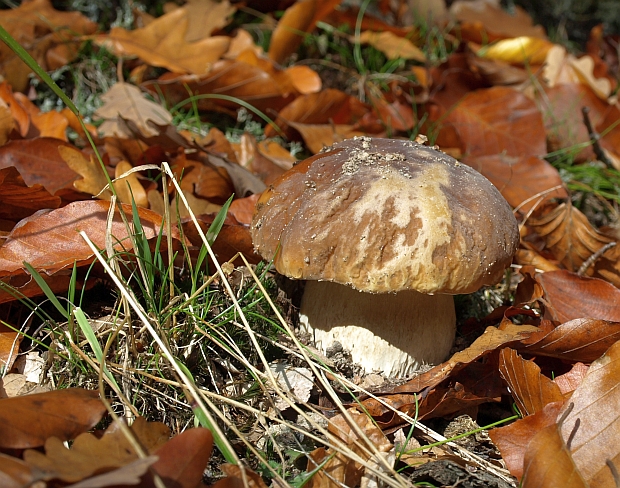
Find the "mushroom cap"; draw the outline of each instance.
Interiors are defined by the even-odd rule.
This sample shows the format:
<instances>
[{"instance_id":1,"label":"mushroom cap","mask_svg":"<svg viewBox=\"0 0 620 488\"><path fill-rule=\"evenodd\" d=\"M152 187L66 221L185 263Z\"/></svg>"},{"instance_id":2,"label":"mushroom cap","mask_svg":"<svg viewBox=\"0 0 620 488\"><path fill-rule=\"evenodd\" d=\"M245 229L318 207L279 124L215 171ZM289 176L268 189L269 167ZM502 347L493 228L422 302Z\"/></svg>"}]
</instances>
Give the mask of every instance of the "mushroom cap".
<instances>
[{"instance_id":1,"label":"mushroom cap","mask_svg":"<svg viewBox=\"0 0 620 488\"><path fill-rule=\"evenodd\" d=\"M365 292L384 293L411 289L424 293L456 294L473 292L484 285L499 282L519 243L518 225L510 207L495 187L481 174L442 152L411 141L363 137L357 137L336 144L322 152L299 163L276 180L261 196L257 204L251 228L255 249L266 259L273 260L278 272L294 279L334 281Z\"/></svg>"}]
</instances>

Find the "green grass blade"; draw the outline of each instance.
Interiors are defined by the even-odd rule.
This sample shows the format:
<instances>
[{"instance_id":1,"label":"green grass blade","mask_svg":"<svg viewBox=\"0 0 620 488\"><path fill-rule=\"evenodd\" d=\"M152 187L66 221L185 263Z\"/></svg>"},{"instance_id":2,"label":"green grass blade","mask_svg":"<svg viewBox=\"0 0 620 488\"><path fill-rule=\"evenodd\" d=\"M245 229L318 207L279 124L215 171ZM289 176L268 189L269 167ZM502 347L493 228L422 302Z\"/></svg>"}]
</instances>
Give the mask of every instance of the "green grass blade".
<instances>
[{"instance_id":1,"label":"green grass blade","mask_svg":"<svg viewBox=\"0 0 620 488\"><path fill-rule=\"evenodd\" d=\"M211 245L214 243L222 228L230 206L232 202L234 195L234 193L224 204L214 219L207 232L206 235L207 242Z\"/></svg>"},{"instance_id":2,"label":"green grass blade","mask_svg":"<svg viewBox=\"0 0 620 488\"><path fill-rule=\"evenodd\" d=\"M94 332L89 322L81 308L77 307L72 311L80 328L88 342L96 357L101 368L103 368L103 372L108 379L114 384L118 391L122 391L112 374L110 373L105 364L103 356L103 352Z\"/></svg>"},{"instance_id":3,"label":"green grass blade","mask_svg":"<svg viewBox=\"0 0 620 488\"><path fill-rule=\"evenodd\" d=\"M69 320L69 314L66 308L62 306L60 302L54 293L37 270L35 270L28 262L27 264L24 260L23 264L39 286L45 295L61 314L62 314L65 319Z\"/></svg>"}]
</instances>

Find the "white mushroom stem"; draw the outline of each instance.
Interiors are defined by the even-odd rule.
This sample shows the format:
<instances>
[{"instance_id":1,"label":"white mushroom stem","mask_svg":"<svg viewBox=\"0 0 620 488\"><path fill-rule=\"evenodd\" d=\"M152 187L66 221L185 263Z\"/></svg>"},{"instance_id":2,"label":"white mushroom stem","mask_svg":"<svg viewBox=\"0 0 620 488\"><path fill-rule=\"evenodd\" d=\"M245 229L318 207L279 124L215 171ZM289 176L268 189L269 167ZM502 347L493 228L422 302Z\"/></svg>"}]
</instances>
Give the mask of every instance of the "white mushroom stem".
<instances>
[{"instance_id":1,"label":"white mushroom stem","mask_svg":"<svg viewBox=\"0 0 620 488\"><path fill-rule=\"evenodd\" d=\"M393 294L373 294L360 292L349 287L331 282L308 281L303 295L300 312L300 319L303 329L312 334L317 348L324 352L335 340L351 352L353 362L361 365L366 373L381 371L389 377L405 377L411 375L423 364L437 364L446 359L454 341L456 320L453 297L449 295L427 295L414 291L405 291Z\"/></svg>"}]
</instances>

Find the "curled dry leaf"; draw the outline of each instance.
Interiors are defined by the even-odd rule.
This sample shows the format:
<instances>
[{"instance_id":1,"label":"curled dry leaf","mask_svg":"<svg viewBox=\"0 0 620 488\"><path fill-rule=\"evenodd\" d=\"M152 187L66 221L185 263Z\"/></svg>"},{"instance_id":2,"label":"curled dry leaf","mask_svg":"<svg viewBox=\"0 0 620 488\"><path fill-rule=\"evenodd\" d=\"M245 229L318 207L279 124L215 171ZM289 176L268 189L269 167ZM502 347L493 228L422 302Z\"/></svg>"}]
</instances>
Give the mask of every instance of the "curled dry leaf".
<instances>
[{"instance_id":1,"label":"curled dry leaf","mask_svg":"<svg viewBox=\"0 0 620 488\"><path fill-rule=\"evenodd\" d=\"M484 333L467 348L454 354L449 360L416 377L408 382L394 389L394 392L409 393L419 392L427 388L432 388L447 378L483 356L503 346L507 346L513 343L521 341L538 331L537 327L526 325L515 325L506 318L500 328L489 326Z\"/></svg>"},{"instance_id":2,"label":"curled dry leaf","mask_svg":"<svg viewBox=\"0 0 620 488\"><path fill-rule=\"evenodd\" d=\"M69 124L69 122L62 112L58 112L54 110L43 112L22 93L15 93L14 97L25 110L28 114L30 118L30 123L28 135L30 138L39 137L50 137L62 140L67 142L66 130Z\"/></svg>"},{"instance_id":3,"label":"curled dry leaf","mask_svg":"<svg viewBox=\"0 0 620 488\"><path fill-rule=\"evenodd\" d=\"M35 480L28 465L21 460L15 457L0 453L0 485L4 488L22 488L26 486L32 486Z\"/></svg>"},{"instance_id":4,"label":"curled dry leaf","mask_svg":"<svg viewBox=\"0 0 620 488\"><path fill-rule=\"evenodd\" d=\"M525 453L522 484L522 488L543 488L551 486L559 486L567 488L588 488L592 486L602 487L606 485L590 485L583 477L575 463L561 435L557 424L547 426L537 432L528 445Z\"/></svg>"},{"instance_id":5,"label":"curled dry leaf","mask_svg":"<svg viewBox=\"0 0 620 488\"><path fill-rule=\"evenodd\" d=\"M221 95L240 99L264 112L271 110L279 110L291 99L283 94L279 86L271 76L259 67L244 63L228 60L221 60L214 63L208 73L198 76L181 76L170 73L164 74L157 80L143 83L144 87L155 94L160 90L170 106L184 102L189 104L190 95L213 95L212 99L201 97L195 100L196 105L199 110L229 109L235 110L239 108L235 101L217 99Z\"/></svg>"},{"instance_id":6,"label":"curled dry leaf","mask_svg":"<svg viewBox=\"0 0 620 488\"><path fill-rule=\"evenodd\" d=\"M308 484L312 488L318 488L343 486L358 486L364 473L364 466L354 461L343 453L335 452L332 458L328 460L323 468L312 477ZM370 453L367 442L358 436L342 415L338 415L330 420L329 427L330 432L334 434L344 441L348 449L358 454L361 458L366 460L370 458ZM348 409L349 415L366 437L372 446L379 452L387 452L393 447L381 429L377 427L371 417L354 409ZM311 453L312 462L308 462L308 471L312 471L331 454L331 450L320 448Z\"/></svg>"},{"instance_id":7,"label":"curled dry leaf","mask_svg":"<svg viewBox=\"0 0 620 488\"><path fill-rule=\"evenodd\" d=\"M0 368L4 371L11 371L16 360L19 354L19 350L20 344L24 336L0 322ZM5 383L0 379L0 389L5 390L0 395L0 397L7 396L6 393ZM5 374L4 379L6 380L7 376Z\"/></svg>"},{"instance_id":8,"label":"curled dry leaf","mask_svg":"<svg viewBox=\"0 0 620 488\"><path fill-rule=\"evenodd\" d=\"M563 396L557 384L542 374L538 365L530 360L524 360L514 349L505 348L500 351L499 358L499 368L502 378L506 381L511 393L517 404L522 415L526 416L534 414L542 410L547 404L558 401L563 401Z\"/></svg>"},{"instance_id":9,"label":"curled dry leaf","mask_svg":"<svg viewBox=\"0 0 620 488\"><path fill-rule=\"evenodd\" d=\"M136 461L139 457L123 432L113 424L99 438L89 433L83 433L76 437L70 448L66 447L61 440L55 437L50 437L44 442L45 454L39 451L31 450L25 450L23 457L27 464L43 473L43 479L50 480L57 479L68 483L81 481L93 475L115 470ZM170 429L161 422L148 422L142 417L138 417L131 426L130 430L137 440L148 453L153 453L167 442L170 434ZM157 458L153 458L150 462L155 462ZM128 475L134 476L133 472Z\"/></svg>"},{"instance_id":10,"label":"curled dry leaf","mask_svg":"<svg viewBox=\"0 0 620 488\"><path fill-rule=\"evenodd\" d=\"M108 181L99 162L94 160L92 155L87 158L82 152L73 147L58 147L58 151L69 167L82 176L82 179L76 180L73 184L78 190L108 201L113 195L109 189L102 191L105 187L110 187ZM145 190L138 179L130 163L126 161L119 161L115 169L115 178L112 182L118 197L122 203L131 204L133 200L140 207L148 208L149 205Z\"/></svg>"},{"instance_id":11,"label":"curled dry leaf","mask_svg":"<svg viewBox=\"0 0 620 488\"><path fill-rule=\"evenodd\" d=\"M597 278L581 277L574 273L564 270L559 270L536 274L535 279L542 288L546 314L552 319L562 323L574 319L585 317L620 322L620 310L616 307L610 307L609 303L620 303L620 290L607 282ZM595 356L600 356L601 352Z\"/></svg>"},{"instance_id":12,"label":"curled dry leaf","mask_svg":"<svg viewBox=\"0 0 620 488\"><path fill-rule=\"evenodd\" d=\"M276 178L285 172L281 167L262 155L255 137L248 133L244 133L237 147L237 160L239 164L247 169L253 174L261 179L267 185L274 181Z\"/></svg>"},{"instance_id":13,"label":"curled dry leaf","mask_svg":"<svg viewBox=\"0 0 620 488\"><path fill-rule=\"evenodd\" d=\"M268 51L269 57L277 63L282 63L289 56L296 51L303 39L302 34L306 32L312 24L313 18L315 14L317 1L315 0L304 0L295 3L287 9L274 30L271 36L270 46Z\"/></svg>"},{"instance_id":14,"label":"curled dry leaf","mask_svg":"<svg viewBox=\"0 0 620 488\"><path fill-rule=\"evenodd\" d=\"M7 449L22 449L42 446L49 437L54 436L63 440L71 440L95 426L107 410L99 398L98 392L76 388L65 389L5 399L0 399L0 447Z\"/></svg>"},{"instance_id":15,"label":"curled dry leaf","mask_svg":"<svg viewBox=\"0 0 620 488\"><path fill-rule=\"evenodd\" d=\"M605 354L592 363L581 384L573 393L569 404L565 405L561 414L567 414L560 427L561 437L568 448L577 468L590 487L615 487L614 477L608 465L609 461L616 467L620 466L620 413L617 407L620 403L620 388L618 388L618 378L620 374L620 341L609 348ZM547 450L547 456L554 456L556 452Z\"/></svg>"},{"instance_id":16,"label":"curled dry leaf","mask_svg":"<svg viewBox=\"0 0 620 488\"><path fill-rule=\"evenodd\" d=\"M510 425L490 430L489 434L493 442L499 449L506 464L512 475L520 479L523 473L524 456L533 437L544 428L555 425L556 420L564 402L548 403L542 410L537 413L518 420Z\"/></svg>"},{"instance_id":17,"label":"curled dry leaf","mask_svg":"<svg viewBox=\"0 0 620 488\"><path fill-rule=\"evenodd\" d=\"M529 220L528 224L545 242L545 246L562 265L570 271L577 271L590 258L604 246L615 240L598 232L589 222L586 216L567 201L540 216ZM606 279L613 280L614 284L620 284L620 269L616 269L618 257L620 257L620 250L618 246L605 252L586 272L590 275L594 275L600 269L604 269Z\"/></svg>"},{"instance_id":18,"label":"curled dry leaf","mask_svg":"<svg viewBox=\"0 0 620 488\"><path fill-rule=\"evenodd\" d=\"M120 161L115 168L115 180L112 182L116 190L120 201L131 205L132 199L138 207L148 208L149 204L146 191L140 182L134 169L130 163L126 161Z\"/></svg>"},{"instance_id":19,"label":"curled dry leaf","mask_svg":"<svg viewBox=\"0 0 620 488\"><path fill-rule=\"evenodd\" d=\"M317 22L321 20L333 10L343 0L302 0L288 7L275 28L272 34L268 53L270 58L277 63L283 63L287 57L294 53L300 45L303 39L303 34L313 29Z\"/></svg>"},{"instance_id":20,"label":"curled dry leaf","mask_svg":"<svg viewBox=\"0 0 620 488\"><path fill-rule=\"evenodd\" d=\"M10 220L18 221L31 215L35 212L41 209L52 208L58 208L62 202L59 197L53 196L44 188L38 184L28 186L15 167L0 168L0 218Z\"/></svg>"},{"instance_id":21,"label":"curled dry leaf","mask_svg":"<svg viewBox=\"0 0 620 488\"><path fill-rule=\"evenodd\" d=\"M153 464L153 468L162 479L166 486L177 486L181 488L193 488L199 485L204 471L211 456L213 445L213 437L210 431L204 428L191 428L174 437L154 452L159 459Z\"/></svg>"}]
</instances>

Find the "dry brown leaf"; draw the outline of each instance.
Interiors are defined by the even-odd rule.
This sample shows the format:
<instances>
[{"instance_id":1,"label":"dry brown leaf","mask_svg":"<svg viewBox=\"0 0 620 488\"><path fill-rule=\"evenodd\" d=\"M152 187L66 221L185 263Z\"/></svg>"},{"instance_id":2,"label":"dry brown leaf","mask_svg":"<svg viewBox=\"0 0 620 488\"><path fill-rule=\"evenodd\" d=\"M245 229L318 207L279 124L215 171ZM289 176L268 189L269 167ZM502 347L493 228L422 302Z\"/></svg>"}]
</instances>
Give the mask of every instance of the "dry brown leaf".
<instances>
[{"instance_id":1,"label":"dry brown leaf","mask_svg":"<svg viewBox=\"0 0 620 488\"><path fill-rule=\"evenodd\" d=\"M568 54L565 48L555 44L548 52L545 62L545 66L543 75L549 87L553 87L558 84L584 84L590 87L597 96L605 101L611 94L612 88L610 81L606 78L597 78L594 73L595 62L591 56L585 55L578 59L571 54Z\"/></svg>"},{"instance_id":2,"label":"dry brown leaf","mask_svg":"<svg viewBox=\"0 0 620 488\"><path fill-rule=\"evenodd\" d=\"M288 121L288 125L300 133L309 150L314 154L318 153L324 148L353 137L366 135L366 133L355 129L355 127L347 124L322 124L306 124Z\"/></svg>"},{"instance_id":3,"label":"dry brown leaf","mask_svg":"<svg viewBox=\"0 0 620 488\"><path fill-rule=\"evenodd\" d=\"M0 453L0 486L7 488L22 488L26 486L32 486L35 480L28 465L21 460L15 457Z\"/></svg>"},{"instance_id":4,"label":"dry brown leaf","mask_svg":"<svg viewBox=\"0 0 620 488\"><path fill-rule=\"evenodd\" d=\"M485 43L504 38L513 38L521 36L528 36L542 38L546 38L544 30L541 26L534 26L531 17L521 8L515 5L513 14L503 10L497 2L489 2L485 0L465 1L460 0L453 3L450 8L449 13L461 23L461 28L466 39L481 43Z\"/></svg>"},{"instance_id":5,"label":"dry brown leaf","mask_svg":"<svg viewBox=\"0 0 620 488\"><path fill-rule=\"evenodd\" d=\"M202 39L209 36L216 30L225 27L228 23L230 17L234 14L237 9L231 5L228 0L217 1L211 0L189 0L185 5L180 8L185 10L188 21L188 25L184 40L191 43Z\"/></svg>"},{"instance_id":6,"label":"dry brown leaf","mask_svg":"<svg viewBox=\"0 0 620 488\"><path fill-rule=\"evenodd\" d=\"M93 33L96 29L97 25L78 12L62 12L54 9L49 0L33 0L22 2L19 8L0 10L0 23L17 41L20 45L24 46L44 70L56 69L68 63L77 54L81 40L75 39L76 35ZM31 71L11 49L4 43L0 43L0 72L16 91L24 91L28 85Z\"/></svg>"},{"instance_id":7,"label":"dry brown leaf","mask_svg":"<svg viewBox=\"0 0 620 488\"><path fill-rule=\"evenodd\" d=\"M24 336L8 327L4 323L0 322L0 369L6 372L11 370L20 352L19 350L20 344ZM0 386L6 390L4 382L1 382ZM8 375L4 375L4 379L6 379Z\"/></svg>"},{"instance_id":8,"label":"dry brown leaf","mask_svg":"<svg viewBox=\"0 0 620 488\"><path fill-rule=\"evenodd\" d=\"M260 153L257 141L250 133L244 133L237 147L237 154L236 159L238 163L260 178L267 186L286 171Z\"/></svg>"},{"instance_id":9,"label":"dry brown leaf","mask_svg":"<svg viewBox=\"0 0 620 488\"><path fill-rule=\"evenodd\" d=\"M581 383L587 372L590 367L580 362L576 362L573 366L570 371L562 375L555 377L554 381L558 386L563 395L566 395L573 392Z\"/></svg>"},{"instance_id":10,"label":"dry brown leaf","mask_svg":"<svg viewBox=\"0 0 620 488\"><path fill-rule=\"evenodd\" d=\"M303 0L295 3L287 9L274 30L272 34L268 53L270 58L277 63L282 63L289 56L297 50L303 38L302 34L306 32L312 24L317 5L317 0Z\"/></svg>"},{"instance_id":11,"label":"dry brown leaf","mask_svg":"<svg viewBox=\"0 0 620 488\"><path fill-rule=\"evenodd\" d=\"M258 144L261 154L285 170L292 168L297 159L287 150L275 141L267 139L262 141Z\"/></svg>"},{"instance_id":12,"label":"dry brown leaf","mask_svg":"<svg viewBox=\"0 0 620 488\"><path fill-rule=\"evenodd\" d=\"M106 47L119 56L136 56L152 66L163 67L175 73L184 73L203 74L209 71L213 63L219 59L228 49L230 42L230 38L222 36L210 37L194 42L187 42L185 38L188 28L188 22L187 14L184 9L179 8L156 19L144 28L129 31L118 27L112 28L109 34L101 35L94 37L97 43Z\"/></svg>"},{"instance_id":13,"label":"dry brown leaf","mask_svg":"<svg viewBox=\"0 0 620 488\"><path fill-rule=\"evenodd\" d=\"M553 198L567 198L568 194L564 188L559 172L548 162L535 156L523 157L513 157L502 154L473 157L465 157L461 161L477 170L490 180L499 190L511 206L519 209L522 214L526 213L534 206L545 200ZM533 173L536 177L532 178Z\"/></svg>"},{"instance_id":14,"label":"dry brown leaf","mask_svg":"<svg viewBox=\"0 0 620 488\"><path fill-rule=\"evenodd\" d=\"M261 476L246 467L244 471L246 476L244 478L238 465L228 464L222 464L219 468L228 476L225 478L220 480L212 486L215 488L267 488L267 486L261 477Z\"/></svg>"},{"instance_id":15,"label":"dry brown leaf","mask_svg":"<svg viewBox=\"0 0 620 488\"><path fill-rule=\"evenodd\" d=\"M558 401L562 401L563 397L558 386L552 380L541 374L540 368L532 360L524 360L514 349L505 348L500 351L499 360L499 366L500 374L506 382L514 399L517 404L522 415L526 416L534 414L542 410L547 404Z\"/></svg>"},{"instance_id":16,"label":"dry brown leaf","mask_svg":"<svg viewBox=\"0 0 620 488\"><path fill-rule=\"evenodd\" d=\"M545 241L546 247L561 264L570 271L577 271L583 263L601 248L614 240L597 232L583 213L567 202L551 209L548 213L536 218L530 218L528 225ZM594 273L591 268L589 274Z\"/></svg>"},{"instance_id":17,"label":"dry brown leaf","mask_svg":"<svg viewBox=\"0 0 620 488\"><path fill-rule=\"evenodd\" d=\"M3 81L0 85L0 97L10 109L14 123L16 129L23 138L28 136L30 125L30 117L24 108L15 97L11 86L7 81Z\"/></svg>"},{"instance_id":18,"label":"dry brown leaf","mask_svg":"<svg viewBox=\"0 0 620 488\"><path fill-rule=\"evenodd\" d=\"M148 121L152 121L160 125L169 125L172 121L172 117L169 111L160 105L146 99L138 87L124 82L118 82L100 98L104 104L95 111L95 116L105 119L99 130L104 137L133 137L132 133L128 130L127 126L120 118L133 121L145 137L155 136L160 133Z\"/></svg>"},{"instance_id":19,"label":"dry brown leaf","mask_svg":"<svg viewBox=\"0 0 620 488\"><path fill-rule=\"evenodd\" d=\"M9 235L5 243L0 249L0 278L4 280L11 275L25 276L23 261L30 263L38 271L51 275L71 266L76 262L78 266L90 264L94 259L93 252L78 233L83 230L99 249L105 248L107 232L106 225L109 203L101 200L75 202L61 208L47 212L40 212L22 221ZM162 220L160 216L146 209L138 209L147 240L157 236ZM118 248L131 249L131 244L125 226L117 209L112 224L111 233ZM131 216L131 206L123 205L124 214ZM52 241L55 246L49 246Z\"/></svg>"},{"instance_id":20,"label":"dry brown leaf","mask_svg":"<svg viewBox=\"0 0 620 488\"><path fill-rule=\"evenodd\" d=\"M25 182L29 187L39 183L53 195L57 195L61 192L70 189L75 193L73 189L73 182L79 175L70 168L61 157L58 151L59 146L70 147L75 147L63 141L52 138L42 138L31 140L14 140L0 147L0 168L15 166Z\"/></svg>"},{"instance_id":21,"label":"dry brown leaf","mask_svg":"<svg viewBox=\"0 0 620 488\"><path fill-rule=\"evenodd\" d=\"M559 322L563 322L584 317L611 321L620 322L620 310L616 307L610 307L610 303L620 303L620 290L606 281L596 278L581 277L566 270L560 270L536 274L536 280L541 286L545 303L545 309L551 319ZM595 357L601 356L601 350Z\"/></svg>"},{"instance_id":22,"label":"dry brown leaf","mask_svg":"<svg viewBox=\"0 0 620 488\"><path fill-rule=\"evenodd\" d=\"M602 487L605 485L591 485L586 482L575 463L558 429L558 425L554 424L544 428L537 433L528 445L525 453L522 484L522 488L544 488L554 486L566 488L588 488L592 486Z\"/></svg>"},{"instance_id":23,"label":"dry brown leaf","mask_svg":"<svg viewBox=\"0 0 620 488\"><path fill-rule=\"evenodd\" d=\"M311 488L317 488L345 486L358 486L364 471L364 466L357 463L344 454L336 452L316 475L312 477L309 483ZM348 413L353 420L375 448L380 452L388 452L393 446L379 427L376 425L371 417L354 409L349 409ZM346 443L347 447L365 459L369 457L360 446L367 446L364 440L360 439L342 415L338 415L330 420L329 430ZM308 471L312 471L325 457L330 455L330 450L319 449L313 452L311 456L314 462L308 463Z\"/></svg>"},{"instance_id":24,"label":"dry brown leaf","mask_svg":"<svg viewBox=\"0 0 620 488\"><path fill-rule=\"evenodd\" d=\"M289 100L282 92L278 84L268 73L258 67L245 63L228 60L221 60L214 63L209 72L200 76L180 76L169 73L161 76L158 80L144 83L144 87L155 93L161 92L170 106L185 102L189 104L188 99L191 95L215 95L214 98L199 98L195 102L199 110L212 110L219 108L237 110L239 106L235 101L217 99L217 95L224 95L242 100L263 111L281 109Z\"/></svg>"},{"instance_id":25,"label":"dry brown leaf","mask_svg":"<svg viewBox=\"0 0 620 488\"><path fill-rule=\"evenodd\" d=\"M561 437L568 448L577 468L590 487L615 487L614 477L607 463L620 467L620 413L617 407L620 403L620 390L617 385L620 374L620 342L616 342L604 355L592 363L581 384L573 393L560 415L567 414L561 425ZM546 449L547 455L554 456L556 452Z\"/></svg>"},{"instance_id":26,"label":"dry brown leaf","mask_svg":"<svg viewBox=\"0 0 620 488\"><path fill-rule=\"evenodd\" d=\"M327 124L332 122L339 123L345 122L339 115L346 112L348 108L347 103L350 96L339 90L328 88L314 94L310 94L298 97L281 110L276 118L275 123L285 134L290 139L294 137L295 131L289 128L289 122L296 122L306 124ZM265 128L265 134L270 137L276 136L276 132L273 127L269 126Z\"/></svg>"},{"instance_id":27,"label":"dry brown leaf","mask_svg":"<svg viewBox=\"0 0 620 488\"><path fill-rule=\"evenodd\" d=\"M500 328L491 326L467 348L454 354L449 360L416 377L408 382L398 387L394 388L394 392L409 392L413 393L421 391L426 388L433 388L450 375L464 368L469 364L492 351L502 346L507 346L512 343L521 341L540 330L536 327L527 325L515 325L506 319Z\"/></svg>"},{"instance_id":28,"label":"dry brown leaf","mask_svg":"<svg viewBox=\"0 0 620 488\"><path fill-rule=\"evenodd\" d=\"M458 146L464 154L471 156L480 156L504 153L509 156L523 157L528 156L541 156L547 153L545 134L542 117L535 103L516 90L506 87L493 87L468 93L453 109L446 114L437 142L442 147L456 147L452 141L442 142L442 134L451 129L457 132Z\"/></svg>"},{"instance_id":29,"label":"dry brown leaf","mask_svg":"<svg viewBox=\"0 0 620 488\"><path fill-rule=\"evenodd\" d=\"M520 479L523 474L524 457L528 449L528 445L534 436L543 429L549 426L554 426L564 401L546 405L543 409L537 413L518 420L512 424L502 427L493 429L489 431L489 435L494 443L499 449L506 464L512 475Z\"/></svg>"},{"instance_id":30,"label":"dry brown leaf","mask_svg":"<svg viewBox=\"0 0 620 488\"><path fill-rule=\"evenodd\" d=\"M0 106L0 146L4 145L9 139L10 134L14 130L16 126L11 109L8 106L4 101Z\"/></svg>"},{"instance_id":31,"label":"dry brown leaf","mask_svg":"<svg viewBox=\"0 0 620 488\"><path fill-rule=\"evenodd\" d=\"M45 443L45 454L38 451L30 450L25 451L23 457L25 462L32 467L44 472L46 480L56 479L68 482L77 482L96 474L104 473L126 465L138 459L138 456L122 431L113 425L106 431L100 439L89 433L83 433L76 437L70 448L66 447L61 440L55 437L49 437ZM154 452L167 441L170 435L170 429L162 423L156 422L148 422L142 417L138 417L132 425L130 429L142 446L149 452ZM156 457L150 461L155 462Z\"/></svg>"},{"instance_id":32,"label":"dry brown leaf","mask_svg":"<svg viewBox=\"0 0 620 488\"><path fill-rule=\"evenodd\" d=\"M52 195L40 185L36 184L28 187L15 167L0 168L0 218L9 220L18 221L28 216L41 209L50 208L58 208L61 203L61 199Z\"/></svg>"},{"instance_id":33,"label":"dry brown leaf","mask_svg":"<svg viewBox=\"0 0 620 488\"><path fill-rule=\"evenodd\" d=\"M50 137L66 141L68 140L66 133L69 122L62 112L58 112L54 110L44 113L22 93L15 93L14 98L26 112L30 118L29 130L27 135L31 138L36 137Z\"/></svg>"},{"instance_id":34,"label":"dry brown leaf","mask_svg":"<svg viewBox=\"0 0 620 488\"><path fill-rule=\"evenodd\" d=\"M65 440L70 440L95 426L107 410L99 398L98 392L76 388L69 388L42 393L0 400L0 447L11 449L35 448L43 445L50 436L55 436Z\"/></svg>"},{"instance_id":35,"label":"dry brown leaf","mask_svg":"<svg viewBox=\"0 0 620 488\"><path fill-rule=\"evenodd\" d=\"M65 162L74 171L83 177L73 182L74 187L78 190L108 201L111 197L111 193L109 190L101 191L108 185L108 181L99 162L95 161L92 155L87 159L83 153L76 148L65 146L59 146L58 151Z\"/></svg>"},{"instance_id":36,"label":"dry brown leaf","mask_svg":"<svg viewBox=\"0 0 620 488\"><path fill-rule=\"evenodd\" d=\"M120 177L125 173L130 172L133 168L129 162L125 161L119 162L115 168L115 177L114 186L121 202L130 204L132 200L140 207L149 208L149 204L146 191L138 179L137 174L134 172L122 178Z\"/></svg>"}]
</instances>

